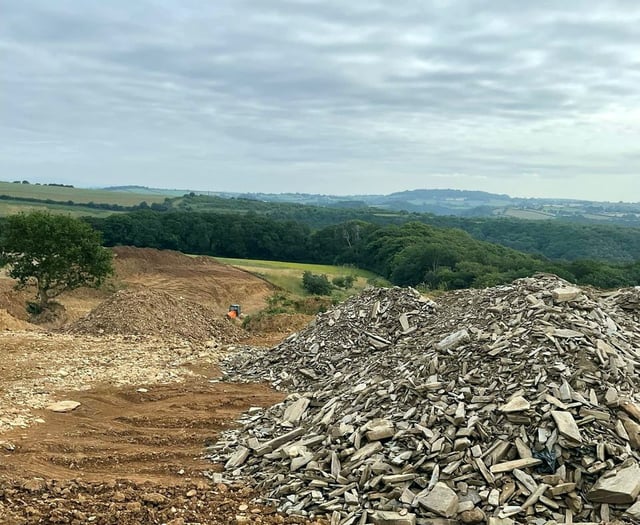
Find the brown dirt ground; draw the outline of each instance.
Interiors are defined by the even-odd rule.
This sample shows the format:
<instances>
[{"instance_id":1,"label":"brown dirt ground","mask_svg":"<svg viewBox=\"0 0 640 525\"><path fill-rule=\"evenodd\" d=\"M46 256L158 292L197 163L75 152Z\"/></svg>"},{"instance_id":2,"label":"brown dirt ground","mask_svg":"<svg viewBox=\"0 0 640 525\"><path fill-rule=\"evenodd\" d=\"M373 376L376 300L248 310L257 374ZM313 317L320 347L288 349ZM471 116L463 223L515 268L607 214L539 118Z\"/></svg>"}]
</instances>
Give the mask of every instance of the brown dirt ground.
<instances>
[{"instance_id":1,"label":"brown dirt ground","mask_svg":"<svg viewBox=\"0 0 640 525\"><path fill-rule=\"evenodd\" d=\"M210 257L190 257L178 252L126 247L114 247L116 271L119 279L131 287L139 286L147 288L156 288L198 303L211 307L224 314L231 303L240 303L245 313L252 313L265 307L267 298L273 293L274 287L268 282L240 269L220 263Z\"/></svg>"},{"instance_id":2,"label":"brown dirt ground","mask_svg":"<svg viewBox=\"0 0 640 525\"><path fill-rule=\"evenodd\" d=\"M220 472L222 467L201 458L204 450L224 430L232 426L241 412L252 406L268 406L280 400L282 395L260 384L232 384L217 382L216 362L222 350L155 338L116 336L97 337L53 332L29 324L23 307L30 291L14 291L10 280L0 277L0 343L3 353L0 363L0 524L68 523L73 524L156 524L310 523L305 520L278 515L274 510L253 503L254 493L245 487L224 483L213 483L204 473ZM230 302L240 302L247 311L261 309L272 287L253 276L208 259L192 258L171 252L117 248L117 274L109 290L78 290L61 298L68 320L78 319L110 296L119 287L159 289L217 309L223 314ZM50 401L72 399L82 404L70 413L55 413L44 408ZM253 344L272 344L273 336L252 335ZM278 337L286 335L286 327L278 326Z\"/></svg>"}]
</instances>

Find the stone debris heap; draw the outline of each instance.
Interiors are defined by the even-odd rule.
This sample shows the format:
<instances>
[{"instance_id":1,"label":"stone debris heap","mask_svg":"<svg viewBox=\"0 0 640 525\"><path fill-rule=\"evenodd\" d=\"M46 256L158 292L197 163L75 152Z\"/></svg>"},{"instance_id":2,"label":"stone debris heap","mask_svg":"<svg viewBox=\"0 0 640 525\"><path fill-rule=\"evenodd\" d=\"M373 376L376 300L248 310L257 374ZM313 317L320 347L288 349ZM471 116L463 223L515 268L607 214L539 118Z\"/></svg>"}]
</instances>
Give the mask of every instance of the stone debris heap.
<instances>
[{"instance_id":1,"label":"stone debris heap","mask_svg":"<svg viewBox=\"0 0 640 525\"><path fill-rule=\"evenodd\" d=\"M242 418L243 429L226 434L211 450L211 459L225 462L227 475L248 480L288 513L329 516L331 524L442 525L457 523L595 523L612 519L640 520L640 327L633 299L635 289L601 296L597 291L576 288L555 276L543 274L491 289L455 291L444 295L436 305L412 289L372 289L317 317L316 321L265 354L238 354L227 361L229 379L271 380L276 387L291 392L285 401L265 411L253 409Z\"/></svg>"},{"instance_id":2,"label":"stone debris heap","mask_svg":"<svg viewBox=\"0 0 640 525\"><path fill-rule=\"evenodd\" d=\"M233 343L240 340L242 333L241 329L210 308L200 304L160 290L146 289L125 289L117 292L86 315L69 326L68 331L72 333L98 335L148 336L166 339L186 340L196 344L214 341L220 343Z\"/></svg>"}]
</instances>

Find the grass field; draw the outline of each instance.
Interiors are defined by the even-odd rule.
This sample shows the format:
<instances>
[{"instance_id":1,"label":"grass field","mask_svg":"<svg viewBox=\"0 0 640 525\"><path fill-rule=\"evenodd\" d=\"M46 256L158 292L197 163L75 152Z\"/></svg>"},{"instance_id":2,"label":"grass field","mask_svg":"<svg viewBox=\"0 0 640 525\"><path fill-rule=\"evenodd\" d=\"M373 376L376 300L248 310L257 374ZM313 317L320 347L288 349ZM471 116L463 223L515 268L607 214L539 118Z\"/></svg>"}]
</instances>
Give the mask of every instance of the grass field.
<instances>
[{"instance_id":1,"label":"grass field","mask_svg":"<svg viewBox=\"0 0 640 525\"><path fill-rule=\"evenodd\" d=\"M119 212L79 206L69 206L62 204L56 204L36 203L20 201L4 200L0 200L0 216L6 216L24 212L27 213L33 211L47 211L54 213L67 214L76 217L88 216L103 217Z\"/></svg>"},{"instance_id":2,"label":"grass field","mask_svg":"<svg viewBox=\"0 0 640 525\"><path fill-rule=\"evenodd\" d=\"M7 182L0 182L0 195L6 195L11 197L32 198L44 200L48 199L63 202L72 201L76 203L86 203L90 202L131 206L145 201L149 204L156 202L161 203L168 196L164 194L142 193L134 193L127 191L111 191L100 189L74 188L31 184L26 184ZM27 206L31 203L23 203Z\"/></svg>"},{"instance_id":3,"label":"grass field","mask_svg":"<svg viewBox=\"0 0 640 525\"><path fill-rule=\"evenodd\" d=\"M245 270L266 280L292 294L301 296L306 294L301 282L303 271L309 271L315 274L325 274L331 281L332 277L352 275L356 278L352 289L346 291L338 290L338 295L351 295L360 291L367 286L369 280L374 280L379 285L390 285L383 279L374 273L350 267L299 263L225 258L215 258L221 262Z\"/></svg>"}]
</instances>

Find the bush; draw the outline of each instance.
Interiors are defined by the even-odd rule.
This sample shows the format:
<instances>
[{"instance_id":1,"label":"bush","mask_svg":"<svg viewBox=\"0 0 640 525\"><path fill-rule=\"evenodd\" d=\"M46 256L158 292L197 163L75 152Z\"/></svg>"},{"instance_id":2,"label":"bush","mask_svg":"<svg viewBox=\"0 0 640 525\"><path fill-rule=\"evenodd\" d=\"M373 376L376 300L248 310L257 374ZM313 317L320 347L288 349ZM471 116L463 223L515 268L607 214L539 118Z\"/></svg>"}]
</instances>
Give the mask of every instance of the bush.
<instances>
[{"instance_id":1,"label":"bush","mask_svg":"<svg viewBox=\"0 0 640 525\"><path fill-rule=\"evenodd\" d=\"M342 288L346 290L352 288L356 278L352 275L346 275L344 276L337 276L332 279L332 283L337 287Z\"/></svg>"},{"instance_id":2,"label":"bush","mask_svg":"<svg viewBox=\"0 0 640 525\"><path fill-rule=\"evenodd\" d=\"M302 279L302 286L308 293L319 295L330 295L333 288L326 275L322 275L314 274L309 271L304 271Z\"/></svg>"}]
</instances>

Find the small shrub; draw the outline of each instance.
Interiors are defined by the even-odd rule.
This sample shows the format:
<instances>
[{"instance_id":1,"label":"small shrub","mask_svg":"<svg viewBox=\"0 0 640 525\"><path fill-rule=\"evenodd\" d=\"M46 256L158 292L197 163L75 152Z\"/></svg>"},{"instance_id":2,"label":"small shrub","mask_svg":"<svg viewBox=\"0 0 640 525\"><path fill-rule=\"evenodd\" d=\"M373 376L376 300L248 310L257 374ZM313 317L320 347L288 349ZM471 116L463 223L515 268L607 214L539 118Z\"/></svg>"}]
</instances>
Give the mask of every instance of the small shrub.
<instances>
[{"instance_id":1,"label":"small shrub","mask_svg":"<svg viewBox=\"0 0 640 525\"><path fill-rule=\"evenodd\" d=\"M387 286L387 285L383 279L376 277L371 277L367 279L367 284L374 287L383 287Z\"/></svg>"},{"instance_id":2,"label":"small shrub","mask_svg":"<svg viewBox=\"0 0 640 525\"><path fill-rule=\"evenodd\" d=\"M319 295L330 295L333 288L326 275L322 275L314 274L309 271L304 271L302 279L302 286L308 293Z\"/></svg>"},{"instance_id":3,"label":"small shrub","mask_svg":"<svg viewBox=\"0 0 640 525\"><path fill-rule=\"evenodd\" d=\"M347 290L353 287L356 278L352 275L345 275L343 276L337 276L332 279L332 283L337 287Z\"/></svg>"}]
</instances>

